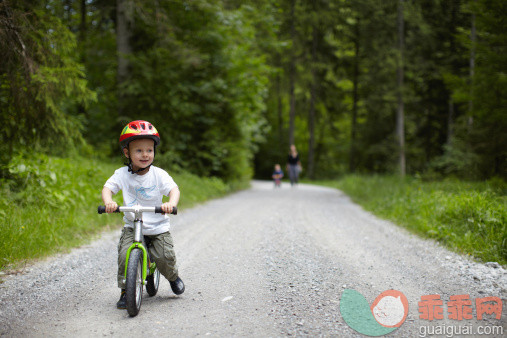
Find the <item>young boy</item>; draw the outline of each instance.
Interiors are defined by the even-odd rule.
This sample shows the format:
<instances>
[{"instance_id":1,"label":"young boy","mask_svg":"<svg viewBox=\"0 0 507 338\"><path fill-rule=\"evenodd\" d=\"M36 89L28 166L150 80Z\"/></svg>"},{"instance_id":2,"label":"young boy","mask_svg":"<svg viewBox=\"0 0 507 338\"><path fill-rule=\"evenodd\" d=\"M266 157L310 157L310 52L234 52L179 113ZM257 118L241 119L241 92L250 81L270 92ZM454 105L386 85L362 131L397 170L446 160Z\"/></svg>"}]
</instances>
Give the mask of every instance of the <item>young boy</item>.
<instances>
[{"instance_id":1,"label":"young boy","mask_svg":"<svg viewBox=\"0 0 507 338\"><path fill-rule=\"evenodd\" d=\"M281 166L278 164L276 164L273 172L272 177L274 181L275 188L280 187L281 187L281 179L283 178L284 174L282 170L281 171Z\"/></svg>"},{"instance_id":2,"label":"young boy","mask_svg":"<svg viewBox=\"0 0 507 338\"><path fill-rule=\"evenodd\" d=\"M172 291L178 295L182 294L185 288L183 282L178 275L172 237L170 233L170 224L168 215L179 202L180 192L177 185L169 174L162 169L152 165L154 159L156 146L160 144L160 137L155 127L147 121L138 120L127 123L120 136L120 144L123 152L128 161L127 166L116 170L113 176L108 179L102 190L102 198L108 213L114 212L118 206L112 199L113 195L122 189L124 205L129 206L138 204L145 206L161 206L165 214L145 213L143 217L143 234L151 239L148 249L160 272L170 283ZM124 275L127 250L133 242L134 238L134 213L125 213L124 220L125 224L118 246L118 285L121 290L121 296L116 308L126 309ZM168 202L162 203L163 195L170 197Z\"/></svg>"}]
</instances>

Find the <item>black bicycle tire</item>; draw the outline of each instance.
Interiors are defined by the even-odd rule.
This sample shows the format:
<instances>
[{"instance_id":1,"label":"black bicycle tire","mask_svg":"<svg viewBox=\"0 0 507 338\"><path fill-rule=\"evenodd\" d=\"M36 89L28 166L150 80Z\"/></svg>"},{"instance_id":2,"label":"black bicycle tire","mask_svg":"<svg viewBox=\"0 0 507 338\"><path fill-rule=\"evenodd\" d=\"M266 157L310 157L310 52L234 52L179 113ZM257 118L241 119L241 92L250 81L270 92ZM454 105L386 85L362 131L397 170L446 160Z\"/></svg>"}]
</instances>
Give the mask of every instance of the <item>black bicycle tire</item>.
<instances>
[{"instance_id":1,"label":"black bicycle tire","mask_svg":"<svg viewBox=\"0 0 507 338\"><path fill-rule=\"evenodd\" d=\"M131 252L129 258L127 269L126 284L126 305L128 314L132 317L137 315L140 310L142 302L142 295L143 291L142 276L143 254L141 249L135 248Z\"/></svg>"},{"instance_id":2,"label":"black bicycle tire","mask_svg":"<svg viewBox=\"0 0 507 338\"><path fill-rule=\"evenodd\" d=\"M157 294L160 280L160 273L158 269L155 269L154 273L148 276L147 275L147 280L146 289L149 296L152 297L156 295Z\"/></svg>"}]
</instances>

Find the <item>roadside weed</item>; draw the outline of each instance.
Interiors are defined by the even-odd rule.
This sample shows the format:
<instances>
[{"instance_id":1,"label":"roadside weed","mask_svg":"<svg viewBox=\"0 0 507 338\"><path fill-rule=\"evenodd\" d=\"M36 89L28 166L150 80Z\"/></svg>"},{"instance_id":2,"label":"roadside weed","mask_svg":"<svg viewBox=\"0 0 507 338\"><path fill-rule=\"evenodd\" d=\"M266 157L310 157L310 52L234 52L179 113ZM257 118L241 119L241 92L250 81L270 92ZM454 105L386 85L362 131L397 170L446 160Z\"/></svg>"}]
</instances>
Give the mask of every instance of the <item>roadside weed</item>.
<instances>
[{"instance_id":1,"label":"roadside weed","mask_svg":"<svg viewBox=\"0 0 507 338\"><path fill-rule=\"evenodd\" d=\"M507 264L507 202L505 184L502 180L494 180L486 182L466 182L449 179L441 181L428 182L415 178L402 178L394 176L368 176L350 175L336 181L322 181L318 183L341 189L366 209L382 217L390 220L424 237L432 238L454 250L463 254L470 255L482 261L495 261L503 265Z\"/></svg>"}]
</instances>

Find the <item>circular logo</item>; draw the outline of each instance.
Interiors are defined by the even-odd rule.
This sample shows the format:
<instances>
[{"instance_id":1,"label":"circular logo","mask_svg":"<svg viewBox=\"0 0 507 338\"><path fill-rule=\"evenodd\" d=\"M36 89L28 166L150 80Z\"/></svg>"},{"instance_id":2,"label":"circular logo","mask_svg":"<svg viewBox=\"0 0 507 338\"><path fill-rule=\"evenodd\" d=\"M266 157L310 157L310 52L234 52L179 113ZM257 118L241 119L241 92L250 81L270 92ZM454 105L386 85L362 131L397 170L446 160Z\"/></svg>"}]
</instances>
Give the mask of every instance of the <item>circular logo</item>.
<instances>
[{"instance_id":1,"label":"circular logo","mask_svg":"<svg viewBox=\"0 0 507 338\"><path fill-rule=\"evenodd\" d=\"M402 292L395 290L388 290L381 293L375 300L371 306L371 310L377 322L383 326L388 327L399 327L406 319L408 312L408 301L406 297Z\"/></svg>"},{"instance_id":2,"label":"circular logo","mask_svg":"<svg viewBox=\"0 0 507 338\"><path fill-rule=\"evenodd\" d=\"M370 306L368 302L362 294L353 289L344 289L340 302L340 311L343 319L351 328L360 333L369 336L380 336L385 335L395 330L403 324L408 314L408 301L406 297L402 292L395 290L388 290L381 293Z\"/></svg>"}]
</instances>

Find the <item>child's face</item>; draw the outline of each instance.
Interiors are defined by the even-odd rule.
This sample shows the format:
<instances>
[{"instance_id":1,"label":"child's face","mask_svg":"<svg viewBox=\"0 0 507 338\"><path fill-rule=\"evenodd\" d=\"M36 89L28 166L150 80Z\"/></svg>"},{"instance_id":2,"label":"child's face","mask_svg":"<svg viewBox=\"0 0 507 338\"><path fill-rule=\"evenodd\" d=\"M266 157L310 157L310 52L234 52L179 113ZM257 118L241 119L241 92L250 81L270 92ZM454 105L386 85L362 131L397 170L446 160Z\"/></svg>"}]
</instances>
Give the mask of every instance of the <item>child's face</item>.
<instances>
[{"instance_id":1,"label":"child's face","mask_svg":"<svg viewBox=\"0 0 507 338\"><path fill-rule=\"evenodd\" d=\"M131 159L132 163L133 170L135 171L148 166L153 163L154 157L154 141L150 139L138 139L130 142L128 149L124 147L124 153L126 157Z\"/></svg>"},{"instance_id":2,"label":"child's face","mask_svg":"<svg viewBox=\"0 0 507 338\"><path fill-rule=\"evenodd\" d=\"M275 164L275 170L279 171L281 168L281 166L277 164L276 166Z\"/></svg>"}]
</instances>

